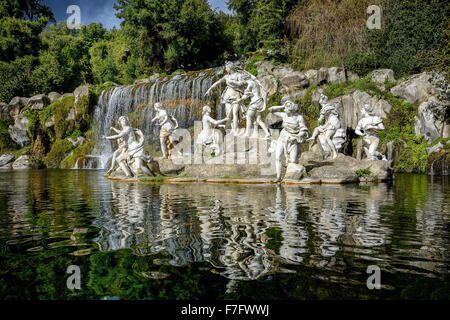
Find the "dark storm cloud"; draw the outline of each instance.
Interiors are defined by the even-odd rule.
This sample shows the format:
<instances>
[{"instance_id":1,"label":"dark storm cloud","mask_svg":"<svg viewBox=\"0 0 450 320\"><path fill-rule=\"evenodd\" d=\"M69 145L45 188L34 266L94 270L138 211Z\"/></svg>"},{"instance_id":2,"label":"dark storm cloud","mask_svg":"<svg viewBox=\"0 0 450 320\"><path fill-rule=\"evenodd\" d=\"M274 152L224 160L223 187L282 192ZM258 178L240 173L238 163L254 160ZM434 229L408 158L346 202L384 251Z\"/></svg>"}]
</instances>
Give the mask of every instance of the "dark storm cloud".
<instances>
[{"instance_id":1,"label":"dark storm cloud","mask_svg":"<svg viewBox=\"0 0 450 320\"><path fill-rule=\"evenodd\" d=\"M112 7L116 0L44 0L43 2L51 7L57 21L66 21L70 14L65 13L70 5L78 5L81 10L81 23L86 25L92 22L101 22L105 28L110 29L114 26L119 28L120 24L120 20L115 16L116 10ZM229 12L226 6L226 0L208 0L212 8L221 10L227 12Z\"/></svg>"}]
</instances>

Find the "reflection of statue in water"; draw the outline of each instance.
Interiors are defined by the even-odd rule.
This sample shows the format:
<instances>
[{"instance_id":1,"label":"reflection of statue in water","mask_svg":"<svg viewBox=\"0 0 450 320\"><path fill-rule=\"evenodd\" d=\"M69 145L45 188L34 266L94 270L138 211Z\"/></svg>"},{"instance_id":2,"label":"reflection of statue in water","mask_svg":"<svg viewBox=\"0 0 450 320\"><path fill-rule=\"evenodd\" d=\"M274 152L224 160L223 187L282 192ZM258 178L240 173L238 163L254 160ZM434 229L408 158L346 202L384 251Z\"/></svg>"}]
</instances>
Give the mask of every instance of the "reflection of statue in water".
<instances>
[{"instance_id":1,"label":"reflection of statue in water","mask_svg":"<svg viewBox=\"0 0 450 320\"><path fill-rule=\"evenodd\" d=\"M286 163L297 163L299 150L299 144L304 142L308 135L308 129L305 124L302 116L298 112L299 106L288 100L281 106L276 106L269 108L269 111L282 118L283 122L283 128L277 141L272 141L272 145L269 152L275 152L276 160L276 164L277 182L281 181L281 177L282 155L285 154ZM286 112L274 112L284 108Z\"/></svg>"},{"instance_id":2,"label":"reflection of statue in water","mask_svg":"<svg viewBox=\"0 0 450 320\"><path fill-rule=\"evenodd\" d=\"M231 121L231 128L234 135L238 135L239 113L242 107L239 100L244 92L246 84L245 80L246 76L256 80L254 76L241 69L235 64L231 62L227 62L225 68L228 74L216 82L209 88L205 94L205 96L209 95L213 89L224 83L227 85L221 96L221 103L225 104L226 116L229 124Z\"/></svg>"},{"instance_id":3,"label":"reflection of statue in water","mask_svg":"<svg viewBox=\"0 0 450 320\"><path fill-rule=\"evenodd\" d=\"M244 136L250 136L250 133L253 123L255 123L253 135L258 135L258 125L265 133L267 138L271 136L265 124L262 120L262 114L266 108L267 91L265 89L256 79L248 78L246 82L247 84L247 88L244 93L242 97L238 101L238 103L241 103L248 98L251 98L250 103L246 112L246 130Z\"/></svg>"},{"instance_id":4,"label":"reflection of statue in water","mask_svg":"<svg viewBox=\"0 0 450 320\"><path fill-rule=\"evenodd\" d=\"M227 119L219 120L214 120L210 115L212 109L208 106L204 106L203 110L202 125L202 130L197 138L196 144L201 145L206 147L210 147L216 156L220 155L222 151L222 137L221 132L214 127L221 127L225 128L225 126L220 124L227 122Z\"/></svg>"},{"instance_id":5,"label":"reflection of statue in water","mask_svg":"<svg viewBox=\"0 0 450 320\"><path fill-rule=\"evenodd\" d=\"M325 120L325 124L317 126L313 132L311 138L307 140L314 144L318 137L324 153L324 159L327 159L331 155L333 159L337 158L337 155L343 144L346 140L345 130L341 128L341 123L336 105L328 104L328 97L322 94L319 102L322 107L318 121L319 124Z\"/></svg>"},{"instance_id":6,"label":"reflection of statue in water","mask_svg":"<svg viewBox=\"0 0 450 320\"><path fill-rule=\"evenodd\" d=\"M105 139L112 140L119 140L119 148L114 152L112 166L108 172L107 175L111 174L114 170L116 162L127 177L136 176L141 172L152 177L154 175L148 167L147 164L152 160L149 154L144 149L145 138L141 130L132 128L130 125L128 117L123 116L119 118L119 122L122 128L121 130L114 128L110 128L117 133L116 135L104 137ZM133 171L130 166L134 163L136 169Z\"/></svg>"},{"instance_id":7,"label":"reflection of statue in water","mask_svg":"<svg viewBox=\"0 0 450 320\"><path fill-rule=\"evenodd\" d=\"M380 116L372 114L373 109L370 105L366 104L361 109L362 114L362 118L360 119L354 133L363 137L357 147L357 159L360 160L362 159L362 151L363 147L368 160L387 160L386 157L379 152L377 150L380 140L378 133L379 130L384 130L384 126L382 122L382 118Z\"/></svg>"},{"instance_id":8,"label":"reflection of statue in water","mask_svg":"<svg viewBox=\"0 0 450 320\"><path fill-rule=\"evenodd\" d=\"M174 147L180 141L175 141L174 135L173 137L172 132L178 128L178 123L174 116L169 116L167 111L162 107L161 103L155 103L154 108L156 111L156 116L152 119L152 123L158 120L160 127L161 125L160 132L160 141L161 149L163 156L163 158L167 159L171 156L171 152Z\"/></svg>"}]
</instances>

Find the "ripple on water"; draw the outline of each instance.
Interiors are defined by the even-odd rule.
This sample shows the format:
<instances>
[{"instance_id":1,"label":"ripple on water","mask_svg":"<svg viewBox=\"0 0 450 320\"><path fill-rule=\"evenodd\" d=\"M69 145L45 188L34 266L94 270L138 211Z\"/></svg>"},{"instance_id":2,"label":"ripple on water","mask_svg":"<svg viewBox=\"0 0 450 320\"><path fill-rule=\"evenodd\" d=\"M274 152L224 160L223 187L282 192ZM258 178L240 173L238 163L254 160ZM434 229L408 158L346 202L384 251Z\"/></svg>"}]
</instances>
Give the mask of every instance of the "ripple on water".
<instances>
[{"instance_id":1,"label":"ripple on water","mask_svg":"<svg viewBox=\"0 0 450 320\"><path fill-rule=\"evenodd\" d=\"M157 186L112 182L103 178L100 171L48 170L16 173L0 173L0 241L30 254L62 248L71 248L69 254L78 257L89 256L99 252L115 252L125 248L140 257L149 257L155 266L185 266L195 263L209 263L221 276L235 280L251 280L275 274L303 272L304 268L313 268L314 276L325 281L363 284L360 279L368 265L377 265L393 274L415 274L426 277L448 274L450 229L449 220L448 180L430 182L421 178L399 176L393 184L375 184L339 186L300 186L195 184L165 184ZM168 275L145 271L142 276L153 279L162 279ZM164 258L152 257L164 253Z\"/></svg>"}]
</instances>

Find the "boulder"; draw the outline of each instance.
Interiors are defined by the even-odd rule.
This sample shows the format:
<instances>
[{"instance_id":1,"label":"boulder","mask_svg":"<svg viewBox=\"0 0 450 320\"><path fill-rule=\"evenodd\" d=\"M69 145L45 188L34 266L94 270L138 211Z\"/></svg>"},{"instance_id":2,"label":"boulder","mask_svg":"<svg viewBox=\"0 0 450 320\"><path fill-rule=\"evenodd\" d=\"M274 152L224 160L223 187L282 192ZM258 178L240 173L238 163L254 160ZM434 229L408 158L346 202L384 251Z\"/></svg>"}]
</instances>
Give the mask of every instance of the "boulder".
<instances>
[{"instance_id":1,"label":"boulder","mask_svg":"<svg viewBox=\"0 0 450 320\"><path fill-rule=\"evenodd\" d=\"M15 158L15 155L12 153L7 153L0 156L0 169L10 168L11 167L13 162Z\"/></svg>"},{"instance_id":2,"label":"boulder","mask_svg":"<svg viewBox=\"0 0 450 320\"><path fill-rule=\"evenodd\" d=\"M277 66L274 66L271 72L278 80L280 80L286 76L291 74L295 71L290 67L285 65L281 65Z\"/></svg>"},{"instance_id":3,"label":"boulder","mask_svg":"<svg viewBox=\"0 0 450 320\"><path fill-rule=\"evenodd\" d=\"M57 100L60 101L61 101L65 98L70 97L74 97L74 94L72 93L66 93L62 95L61 95L59 99Z\"/></svg>"},{"instance_id":4,"label":"boulder","mask_svg":"<svg viewBox=\"0 0 450 320\"><path fill-rule=\"evenodd\" d=\"M62 95L56 92L52 92L48 94L48 98L49 98L51 103L52 103L58 100L58 98L59 100L61 96Z\"/></svg>"},{"instance_id":5,"label":"boulder","mask_svg":"<svg viewBox=\"0 0 450 320\"><path fill-rule=\"evenodd\" d=\"M356 173L350 169L345 167L340 167L329 165L318 167L312 169L309 173L310 177L313 178L320 179L324 183L334 183L338 184L345 183L351 183L358 182L359 179Z\"/></svg>"},{"instance_id":6,"label":"boulder","mask_svg":"<svg viewBox=\"0 0 450 320\"><path fill-rule=\"evenodd\" d=\"M4 120L8 122L12 120L9 110L9 105L5 103L0 102L0 120Z\"/></svg>"},{"instance_id":7,"label":"boulder","mask_svg":"<svg viewBox=\"0 0 450 320\"><path fill-rule=\"evenodd\" d=\"M304 73L300 72L292 72L285 75L285 76L281 78L281 83L283 87L283 91L285 92L289 92L293 90L296 90L304 88L308 86L309 86L309 82Z\"/></svg>"},{"instance_id":8,"label":"boulder","mask_svg":"<svg viewBox=\"0 0 450 320\"><path fill-rule=\"evenodd\" d=\"M328 68L327 83L333 84L334 83L341 83L346 81L346 74L344 69L343 68L333 67L332 68Z\"/></svg>"},{"instance_id":9,"label":"boulder","mask_svg":"<svg viewBox=\"0 0 450 320\"><path fill-rule=\"evenodd\" d=\"M263 77L267 75L271 75L275 66L270 62L264 61L259 61L255 63L255 66L258 72L258 77Z\"/></svg>"},{"instance_id":10,"label":"boulder","mask_svg":"<svg viewBox=\"0 0 450 320\"><path fill-rule=\"evenodd\" d=\"M423 73L414 75L408 78L407 79L391 89L391 93L396 97L398 97L412 104L419 103L419 104L427 100L430 96L437 95L448 94L448 85L445 80L444 76L440 74L431 72L425 72Z\"/></svg>"},{"instance_id":11,"label":"boulder","mask_svg":"<svg viewBox=\"0 0 450 320\"><path fill-rule=\"evenodd\" d=\"M418 114L415 118L415 130L416 136L424 135L428 142L431 143L439 138L448 138L450 130L450 103L447 101L440 101L435 97L431 97L428 101L421 104L418 109Z\"/></svg>"},{"instance_id":12,"label":"boulder","mask_svg":"<svg viewBox=\"0 0 450 320\"><path fill-rule=\"evenodd\" d=\"M24 155L20 157L12 164L13 169L30 169L33 167L32 162L30 156L26 155Z\"/></svg>"},{"instance_id":13,"label":"boulder","mask_svg":"<svg viewBox=\"0 0 450 320\"><path fill-rule=\"evenodd\" d=\"M304 175L306 174L306 170L305 167L299 164L291 163L289 163L287 167L284 179L295 180L301 180Z\"/></svg>"},{"instance_id":14,"label":"boulder","mask_svg":"<svg viewBox=\"0 0 450 320\"><path fill-rule=\"evenodd\" d=\"M46 95L42 94L39 94L41 95L37 95L30 98L28 102L28 107L31 107L31 109L41 110L52 102L50 100Z\"/></svg>"},{"instance_id":15,"label":"boulder","mask_svg":"<svg viewBox=\"0 0 450 320\"><path fill-rule=\"evenodd\" d=\"M263 77L258 77L261 83L267 91L268 92L268 96L270 96L276 93L278 89L278 83L274 76L268 75L267 75Z\"/></svg>"},{"instance_id":16,"label":"boulder","mask_svg":"<svg viewBox=\"0 0 450 320\"><path fill-rule=\"evenodd\" d=\"M431 147L429 147L425 149L427 153L427 155L432 155L430 154L435 153L441 151L444 147L444 145L440 142L435 145Z\"/></svg>"},{"instance_id":17,"label":"boulder","mask_svg":"<svg viewBox=\"0 0 450 320\"><path fill-rule=\"evenodd\" d=\"M27 118L23 113L18 114L20 115L15 116L14 121L14 125L10 125L8 130L11 138L12 140L22 147L24 147L30 144L31 140L28 135L27 128L29 120Z\"/></svg>"},{"instance_id":18,"label":"boulder","mask_svg":"<svg viewBox=\"0 0 450 320\"><path fill-rule=\"evenodd\" d=\"M74 105L77 105L82 98L90 96L89 95L91 86L89 85L84 85L76 88L74 92L75 100Z\"/></svg>"},{"instance_id":19,"label":"boulder","mask_svg":"<svg viewBox=\"0 0 450 320\"><path fill-rule=\"evenodd\" d=\"M308 80L310 85L320 85L324 84L327 80L328 73L328 69L327 68L323 68L319 70L309 70L305 72L305 75Z\"/></svg>"},{"instance_id":20,"label":"boulder","mask_svg":"<svg viewBox=\"0 0 450 320\"><path fill-rule=\"evenodd\" d=\"M371 80L378 83L384 83L387 78L390 82L395 82L394 74L393 70L389 69L377 69L379 70L375 70L370 73Z\"/></svg>"},{"instance_id":21,"label":"boulder","mask_svg":"<svg viewBox=\"0 0 450 320\"><path fill-rule=\"evenodd\" d=\"M360 79L359 75L358 74L353 72L349 70L346 70L346 74L347 80L352 81L356 81Z\"/></svg>"},{"instance_id":22,"label":"boulder","mask_svg":"<svg viewBox=\"0 0 450 320\"><path fill-rule=\"evenodd\" d=\"M28 98L20 97L15 97L10 101L8 109L9 113L13 118L20 114L20 113L24 107L26 107L28 104Z\"/></svg>"}]
</instances>

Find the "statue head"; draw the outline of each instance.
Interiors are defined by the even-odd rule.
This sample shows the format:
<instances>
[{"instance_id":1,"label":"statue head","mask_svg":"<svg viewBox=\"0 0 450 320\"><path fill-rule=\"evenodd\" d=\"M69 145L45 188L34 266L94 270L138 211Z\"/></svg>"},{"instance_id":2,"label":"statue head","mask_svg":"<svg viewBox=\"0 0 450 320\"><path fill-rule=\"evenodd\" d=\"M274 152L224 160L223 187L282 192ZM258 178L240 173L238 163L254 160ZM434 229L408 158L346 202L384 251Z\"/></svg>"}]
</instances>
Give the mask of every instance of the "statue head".
<instances>
[{"instance_id":1,"label":"statue head","mask_svg":"<svg viewBox=\"0 0 450 320\"><path fill-rule=\"evenodd\" d=\"M320 104L324 104L328 102L328 97L322 93L321 93L319 101Z\"/></svg>"},{"instance_id":2,"label":"statue head","mask_svg":"<svg viewBox=\"0 0 450 320\"><path fill-rule=\"evenodd\" d=\"M298 112L299 110L299 105L296 104L289 99L287 99L284 104L285 110L288 112Z\"/></svg>"},{"instance_id":3,"label":"statue head","mask_svg":"<svg viewBox=\"0 0 450 320\"><path fill-rule=\"evenodd\" d=\"M118 120L119 124L123 127L128 126L130 125L129 118L126 116L120 116Z\"/></svg>"},{"instance_id":4,"label":"statue head","mask_svg":"<svg viewBox=\"0 0 450 320\"><path fill-rule=\"evenodd\" d=\"M203 107L203 114L210 113L211 112L211 108L210 107L206 105L206 106Z\"/></svg>"},{"instance_id":5,"label":"statue head","mask_svg":"<svg viewBox=\"0 0 450 320\"><path fill-rule=\"evenodd\" d=\"M237 64L233 62L229 61L227 61L225 65L225 69L227 72L228 73L232 73L238 71L239 68Z\"/></svg>"},{"instance_id":6,"label":"statue head","mask_svg":"<svg viewBox=\"0 0 450 320\"><path fill-rule=\"evenodd\" d=\"M162 109L162 104L158 102L154 104L154 109L155 109L157 110Z\"/></svg>"}]
</instances>

